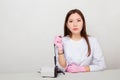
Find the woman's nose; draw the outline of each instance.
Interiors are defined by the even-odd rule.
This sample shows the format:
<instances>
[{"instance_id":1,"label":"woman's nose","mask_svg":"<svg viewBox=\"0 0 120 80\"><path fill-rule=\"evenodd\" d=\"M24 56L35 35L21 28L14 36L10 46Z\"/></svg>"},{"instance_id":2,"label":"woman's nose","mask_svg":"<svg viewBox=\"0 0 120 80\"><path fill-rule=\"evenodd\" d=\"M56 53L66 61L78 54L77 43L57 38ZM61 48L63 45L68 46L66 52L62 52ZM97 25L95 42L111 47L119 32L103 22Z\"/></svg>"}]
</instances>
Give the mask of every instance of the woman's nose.
<instances>
[{"instance_id":1,"label":"woman's nose","mask_svg":"<svg viewBox=\"0 0 120 80\"><path fill-rule=\"evenodd\" d=\"M73 24L75 28L77 26L77 22L75 22Z\"/></svg>"}]
</instances>

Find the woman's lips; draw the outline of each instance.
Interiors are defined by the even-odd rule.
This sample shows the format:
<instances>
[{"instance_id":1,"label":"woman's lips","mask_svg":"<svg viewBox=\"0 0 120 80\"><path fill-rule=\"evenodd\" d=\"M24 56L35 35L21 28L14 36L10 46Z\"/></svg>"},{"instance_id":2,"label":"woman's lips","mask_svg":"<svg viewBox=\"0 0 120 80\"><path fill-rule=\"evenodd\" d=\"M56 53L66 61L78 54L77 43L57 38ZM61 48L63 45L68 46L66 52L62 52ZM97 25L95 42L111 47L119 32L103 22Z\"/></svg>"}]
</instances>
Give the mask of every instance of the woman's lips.
<instances>
[{"instance_id":1,"label":"woman's lips","mask_svg":"<svg viewBox=\"0 0 120 80\"><path fill-rule=\"evenodd\" d=\"M78 28L73 28L73 30L78 30Z\"/></svg>"}]
</instances>

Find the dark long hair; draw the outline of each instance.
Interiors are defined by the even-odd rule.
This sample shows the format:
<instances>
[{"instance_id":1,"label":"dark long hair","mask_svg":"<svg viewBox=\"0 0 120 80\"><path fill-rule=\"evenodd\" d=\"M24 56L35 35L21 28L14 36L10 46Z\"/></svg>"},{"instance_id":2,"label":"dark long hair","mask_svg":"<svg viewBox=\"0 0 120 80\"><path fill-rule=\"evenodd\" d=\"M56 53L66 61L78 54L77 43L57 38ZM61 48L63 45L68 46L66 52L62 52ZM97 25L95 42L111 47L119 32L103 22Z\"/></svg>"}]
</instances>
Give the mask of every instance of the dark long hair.
<instances>
[{"instance_id":1,"label":"dark long hair","mask_svg":"<svg viewBox=\"0 0 120 80\"><path fill-rule=\"evenodd\" d=\"M80 33L81 36L85 38L83 39L85 39L88 46L88 56L90 56L91 52L90 44L88 38L88 36L86 30L86 24L85 19L83 14L80 10L76 9L72 9L74 10L71 10L67 13L64 24L64 36L68 36L66 35L72 36L72 34L70 30L68 29L67 25L68 19L72 13L73 14L76 13L80 15L83 21L83 27Z\"/></svg>"}]
</instances>

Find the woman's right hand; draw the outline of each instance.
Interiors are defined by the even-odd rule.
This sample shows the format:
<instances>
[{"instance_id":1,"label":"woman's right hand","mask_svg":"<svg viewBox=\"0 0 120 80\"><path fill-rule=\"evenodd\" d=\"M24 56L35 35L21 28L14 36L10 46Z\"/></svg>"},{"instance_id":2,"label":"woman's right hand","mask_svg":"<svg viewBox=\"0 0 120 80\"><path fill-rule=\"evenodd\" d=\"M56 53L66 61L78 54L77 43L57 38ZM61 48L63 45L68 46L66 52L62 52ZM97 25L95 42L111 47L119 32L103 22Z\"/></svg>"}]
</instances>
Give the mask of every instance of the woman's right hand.
<instances>
[{"instance_id":1,"label":"woman's right hand","mask_svg":"<svg viewBox=\"0 0 120 80\"><path fill-rule=\"evenodd\" d=\"M63 50L62 40L62 36L56 36L54 42L54 43L58 50Z\"/></svg>"}]
</instances>

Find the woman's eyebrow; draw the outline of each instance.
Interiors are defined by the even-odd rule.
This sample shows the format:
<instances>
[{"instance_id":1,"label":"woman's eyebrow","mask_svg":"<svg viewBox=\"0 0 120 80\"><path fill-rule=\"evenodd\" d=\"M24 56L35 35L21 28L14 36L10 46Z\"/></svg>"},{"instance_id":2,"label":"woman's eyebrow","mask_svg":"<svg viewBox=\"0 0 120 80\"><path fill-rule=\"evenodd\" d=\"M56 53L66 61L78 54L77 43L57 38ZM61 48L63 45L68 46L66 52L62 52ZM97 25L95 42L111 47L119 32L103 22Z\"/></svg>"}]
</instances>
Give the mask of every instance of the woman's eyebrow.
<instances>
[{"instance_id":1,"label":"woman's eyebrow","mask_svg":"<svg viewBox=\"0 0 120 80\"><path fill-rule=\"evenodd\" d=\"M78 18L76 19L80 19L82 18Z\"/></svg>"},{"instance_id":2,"label":"woman's eyebrow","mask_svg":"<svg viewBox=\"0 0 120 80\"><path fill-rule=\"evenodd\" d=\"M81 19L80 17L75 20ZM69 20L73 20L75 19L67 19Z\"/></svg>"}]
</instances>

